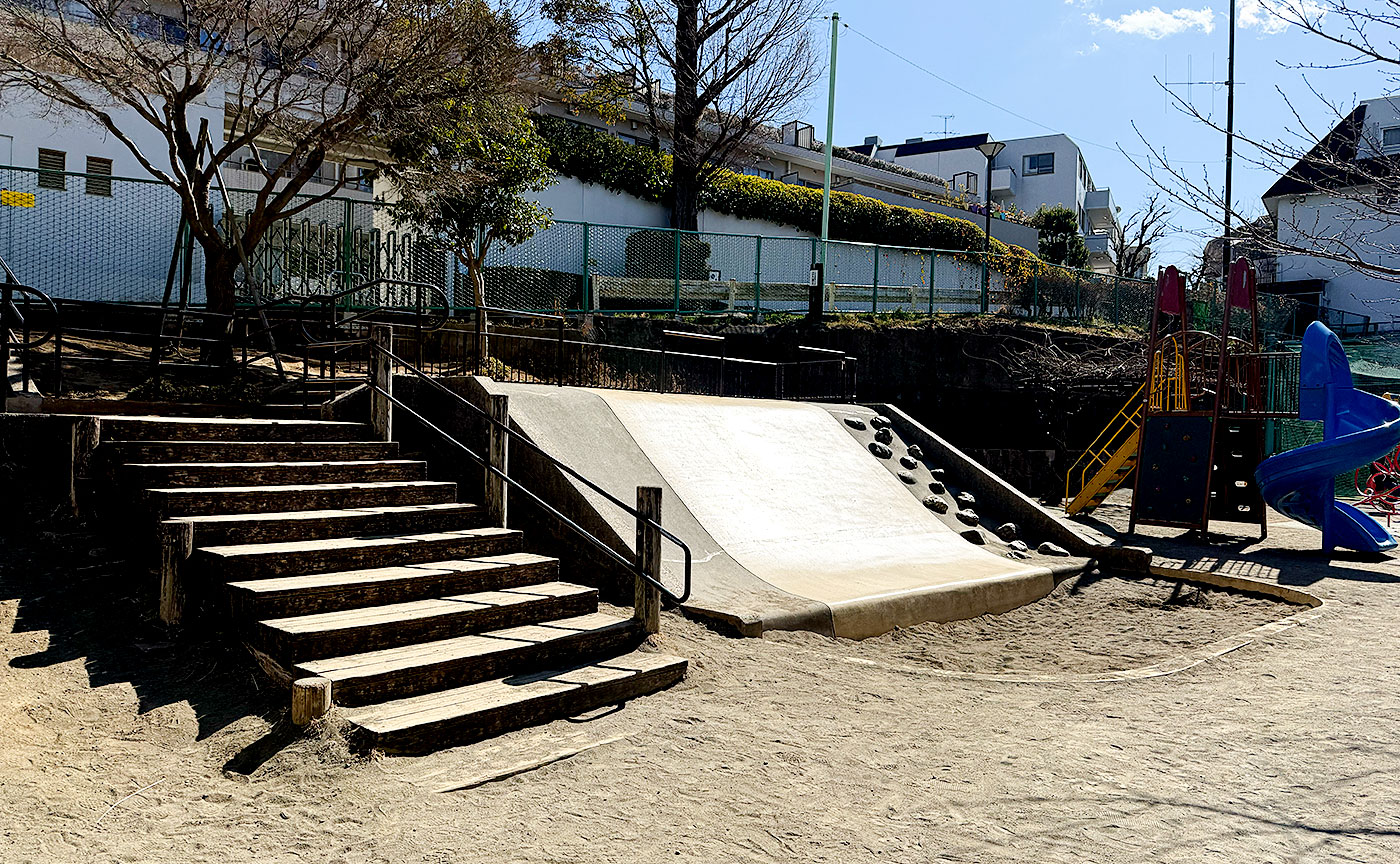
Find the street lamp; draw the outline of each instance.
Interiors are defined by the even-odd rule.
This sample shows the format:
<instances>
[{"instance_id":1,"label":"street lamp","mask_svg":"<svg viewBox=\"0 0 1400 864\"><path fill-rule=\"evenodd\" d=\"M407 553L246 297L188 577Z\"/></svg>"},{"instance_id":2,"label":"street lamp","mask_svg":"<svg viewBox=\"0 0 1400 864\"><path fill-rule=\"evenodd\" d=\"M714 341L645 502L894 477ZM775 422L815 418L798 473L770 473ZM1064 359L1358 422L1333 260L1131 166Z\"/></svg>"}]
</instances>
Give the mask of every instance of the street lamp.
<instances>
[{"instance_id":1,"label":"street lamp","mask_svg":"<svg viewBox=\"0 0 1400 864\"><path fill-rule=\"evenodd\" d=\"M981 310L984 314L989 311L989 267L991 228L991 188L993 165L995 158L1006 146L1005 142L989 140L981 144L977 145L977 149L987 158L985 205L985 227L981 303Z\"/></svg>"}]
</instances>

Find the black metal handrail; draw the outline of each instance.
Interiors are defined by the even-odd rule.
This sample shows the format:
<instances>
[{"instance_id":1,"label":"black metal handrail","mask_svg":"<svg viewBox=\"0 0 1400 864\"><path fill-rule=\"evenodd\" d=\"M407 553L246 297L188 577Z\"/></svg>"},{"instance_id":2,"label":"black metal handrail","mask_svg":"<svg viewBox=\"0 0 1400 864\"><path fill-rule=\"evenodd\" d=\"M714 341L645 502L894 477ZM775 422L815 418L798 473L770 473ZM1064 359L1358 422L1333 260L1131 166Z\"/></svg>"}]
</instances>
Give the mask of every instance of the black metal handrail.
<instances>
[{"instance_id":1,"label":"black metal handrail","mask_svg":"<svg viewBox=\"0 0 1400 864\"><path fill-rule=\"evenodd\" d=\"M547 452L539 445L452 390L379 344L369 343L372 351L380 352L437 391L457 401L471 412L499 429L510 439L530 449L553 467L582 484L635 519L650 525L681 550L683 557L683 589L677 593L668 588L660 579L644 572L637 560L630 561L601 539L512 478L459 440L370 380L371 391L380 393L396 407L401 409L461 450L472 460L515 490L520 492L613 560L634 574L652 585L675 603L684 603L691 594L693 553L686 543L655 520L641 515L637 510L573 468Z\"/></svg>"}]
</instances>

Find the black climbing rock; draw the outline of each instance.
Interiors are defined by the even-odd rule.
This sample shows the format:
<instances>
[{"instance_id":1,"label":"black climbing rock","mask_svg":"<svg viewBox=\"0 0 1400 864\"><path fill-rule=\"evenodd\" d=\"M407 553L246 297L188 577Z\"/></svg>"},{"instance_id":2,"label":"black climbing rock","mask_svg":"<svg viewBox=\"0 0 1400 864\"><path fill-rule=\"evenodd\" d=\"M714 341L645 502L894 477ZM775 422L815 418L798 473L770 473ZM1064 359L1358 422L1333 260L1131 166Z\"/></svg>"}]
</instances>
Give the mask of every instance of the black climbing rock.
<instances>
[{"instance_id":1,"label":"black climbing rock","mask_svg":"<svg viewBox=\"0 0 1400 864\"><path fill-rule=\"evenodd\" d=\"M960 507L970 507L975 506L976 502L975 496L969 492L961 492L956 496L956 500Z\"/></svg>"},{"instance_id":2,"label":"black climbing rock","mask_svg":"<svg viewBox=\"0 0 1400 864\"><path fill-rule=\"evenodd\" d=\"M939 468L930 469L930 472L933 477L940 480L944 478L946 474L946 470Z\"/></svg>"},{"instance_id":3,"label":"black climbing rock","mask_svg":"<svg viewBox=\"0 0 1400 864\"><path fill-rule=\"evenodd\" d=\"M891 449L883 444L878 442L871 442L869 446L870 451L879 458L884 459L889 459L893 454Z\"/></svg>"},{"instance_id":4,"label":"black climbing rock","mask_svg":"<svg viewBox=\"0 0 1400 864\"><path fill-rule=\"evenodd\" d=\"M918 481L913 475L907 472L901 471L897 475L901 481L907 484L912 485L916 484Z\"/></svg>"},{"instance_id":5,"label":"black climbing rock","mask_svg":"<svg viewBox=\"0 0 1400 864\"><path fill-rule=\"evenodd\" d=\"M1006 522L999 526L994 533L1002 540L1008 542L1016 540L1019 535L1019 530L1017 524L1010 522Z\"/></svg>"},{"instance_id":6,"label":"black climbing rock","mask_svg":"<svg viewBox=\"0 0 1400 864\"><path fill-rule=\"evenodd\" d=\"M899 462L904 468L912 470L916 468L919 463L914 459L907 456L901 456Z\"/></svg>"},{"instance_id":7,"label":"black climbing rock","mask_svg":"<svg viewBox=\"0 0 1400 864\"><path fill-rule=\"evenodd\" d=\"M958 519L966 524L973 526L979 525L980 517L973 510L959 510L956 515Z\"/></svg>"},{"instance_id":8,"label":"black climbing rock","mask_svg":"<svg viewBox=\"0 0 1400 864\"><path fill-rule=\"evenodd\" d=\"M846 425L853 429L859 430L863 430L867 428L866 423L859 418L853 417L845 417L844 421Z\"/></svg>"},{"instance_id":9,"label":"black climbing rock","mask_svg":"<svg viewBox=\"0 0 1400 864\"><path fill-rule=\"evenodd\" d=\"M928 485L930 491L938 494L942 494L946 492L946 487L940 480L933 480Z\"/></svg>"},{"instance_id":10,"label":"black climbing rock","mask_svg":"<svg viewBox=\"0 0 1400 864\"><path fill-rule=\"evenodd\" d=\"M892 442L893 438L892 431L887 427L882 427L877 429L875 436L876 440L883 444L888 444Z\"/></svg>"},{"instance_id":11,"label":"black climbing rock","mask_svg":"<svg viewBox=\"0 0 1400 864\"><path fill-rule=\"evenodd\" d=\"M890 420L882 415L877 415L870 419L870 425L875 428L878 429L886 428L890 426Z\"/></svg>"},{"instance_id":12,"label":"black climbing rock","mask_svg":"<svg viewBox=\"0 0 1400 864\"><path fill-rule=\"evenodd\" d=\"M1021 560L1031 558L1028 553L1013 549L1005 553L1005 557Z\"/></svg>"},{"instance_id":13,"label":"black climbing rock","mask_svg":"<svg viewBox=\"0 0 1400 864\"><path fill-rule=\"evenodd\" d=\"M1043 555L1055 557L1069 557L1069 552L1061 547L1051 542L1047 541L1040 544L1037 548L1037 552Z\"/></svg>"},{"instance_id":14,"label":"black climbing rock","mask_svg":"<svg viewBox=\"0 0 1400 864\"><path fill-rule=\"evenodd\" d=\"M924 506L941 515L948 513L949 505L943 500L935 496L927 496L923 501Z\"/></svg>"},{"instance_id":15,"label":"black climbing rock","mask_svg":"<svg viewBox=\"0 0 1400 864\"><path fill-rule=\"evenodd\" d=\"M921 460L925 457L921 447L915 444L908 447L908 455L913 458Z\"/></svg>"},{"instance_id":16,"label":"black climbing rock","mask_svg":"<svg viewBox=\"0 0 1400 864\"><path fill-rule=\"evenodd\" d=\"M1010 549L1020 552L1029 552L1029 548L1025 542L1020 540L1013 540L1008 543Z\"/></svg>"},{"instance_id":17,"label":"black climbing rock","mask_svg":"<svg viewBox=\"0 0 1400 864\"><path fill-rule=\"evenodd\" d=\"M977 545L985 545L985 539L980 531L975 529L971 529L960 532L960 535L966 540Z\"/></svg>"}]
</instances>

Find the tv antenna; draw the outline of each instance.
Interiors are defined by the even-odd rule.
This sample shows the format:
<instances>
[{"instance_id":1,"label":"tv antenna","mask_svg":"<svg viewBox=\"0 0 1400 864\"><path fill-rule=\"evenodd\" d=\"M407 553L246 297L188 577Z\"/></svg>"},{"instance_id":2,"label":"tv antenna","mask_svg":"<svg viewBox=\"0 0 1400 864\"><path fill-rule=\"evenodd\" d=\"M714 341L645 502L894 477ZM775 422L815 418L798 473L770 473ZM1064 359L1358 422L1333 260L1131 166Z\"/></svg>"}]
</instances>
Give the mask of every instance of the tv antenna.
<instances>
[{"instance_id":1,"label":"tv antenna","mask_svg":"<svg viewBox=\"0 0 1400 864\"><path fill-rule=\"evenodd\" d=\"M1228 81L1215 80L1215 55L1212 54L1210 80L1199 81L1194 79L1193 66L1193 56L1188 54L1186 61L1186 81L1167 81L1169 74L1167 67L1168 60L1164 57L1164 71L1163 80L1165 89L1169 91L1175 87L1185 87L1185 102L1194 108L1193 94L1193 88L1199 86L1209 86L1211 94L1211 109L1207 117L1213 117L1215 109L1215 95L1218 90L1229 85ZM1164 114L1170 109L1171 92L1164 92Z\"/></svg>"},{"instance_id":2,"label":"tv antenna","mask_svg":"<svg viewBox=\"0 0 1400 864\"><path fill-rule=\"evenodd\" d=\"M943 119L943 137L948 137L950 133L948 126L950 120L957 116L953 114L934 114L930 116Z\"/></svg>"}]
</instances>

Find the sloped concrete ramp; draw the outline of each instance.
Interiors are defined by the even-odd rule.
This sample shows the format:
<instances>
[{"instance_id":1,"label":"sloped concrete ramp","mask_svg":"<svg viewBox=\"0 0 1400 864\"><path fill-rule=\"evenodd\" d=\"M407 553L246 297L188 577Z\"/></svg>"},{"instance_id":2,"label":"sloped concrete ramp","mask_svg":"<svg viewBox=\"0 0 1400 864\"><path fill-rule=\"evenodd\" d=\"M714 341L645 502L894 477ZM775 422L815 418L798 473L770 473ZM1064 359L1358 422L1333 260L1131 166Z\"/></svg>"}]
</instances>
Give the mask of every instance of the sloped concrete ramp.
<instances>
[{"instance_id":1,"label":"sloped concrete ramp","mask_svg":"<svg viewBox=\"0 0 1400 864\"><path fill-rule=\"evenodd\" d=\"M862 638L925 621L953 620L1011 609L1045 596L1055 585L1051 570L1036 563L1005 558L969 542L932 514L822 406L788 402L484 383L490 391L509 394L512 420L543 447L624 500L632 501L638 484L663 487L663 525L689 543L695 556L691 611L723 619L749 635L772 629L806 629L848 638ZM619 537L630 545L634 527L607 507L597 508ZM667 543L668 568L674 580L676 551Z\"/></svg>"}]
</instances>

